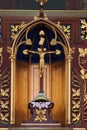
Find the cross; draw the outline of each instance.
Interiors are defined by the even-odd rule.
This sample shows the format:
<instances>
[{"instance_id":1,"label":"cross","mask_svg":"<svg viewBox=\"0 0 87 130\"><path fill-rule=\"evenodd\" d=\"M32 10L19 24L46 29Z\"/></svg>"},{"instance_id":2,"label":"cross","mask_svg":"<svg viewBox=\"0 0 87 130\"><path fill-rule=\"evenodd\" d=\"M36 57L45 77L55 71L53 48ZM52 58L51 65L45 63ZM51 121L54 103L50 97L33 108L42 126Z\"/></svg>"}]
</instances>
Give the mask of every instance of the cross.
<instances>
[{"instance_id":1,"label":"cross","mask_svg":"<svg viewBox=\"0 0 87 130\"><path fill-rule=\"evenodd\" d=\"M23 54L28 55L30 53L34 54L39 55L40 59L39 58L39 62L40 76L40 92L44 91L43 90L43 74L44 70L45 58L44 60L45 55L49 54L53 54L60 55L61 51L58 49L57 49L54 51L47 51L45 47L44 49L43 46L45 40L44 35L44 31L42 30L41 29L40 33L39 33L41 37L40 38L39 44L40 46L37 51L29 50L27 49L23 50Z\"/></svg>"}]
</instances>

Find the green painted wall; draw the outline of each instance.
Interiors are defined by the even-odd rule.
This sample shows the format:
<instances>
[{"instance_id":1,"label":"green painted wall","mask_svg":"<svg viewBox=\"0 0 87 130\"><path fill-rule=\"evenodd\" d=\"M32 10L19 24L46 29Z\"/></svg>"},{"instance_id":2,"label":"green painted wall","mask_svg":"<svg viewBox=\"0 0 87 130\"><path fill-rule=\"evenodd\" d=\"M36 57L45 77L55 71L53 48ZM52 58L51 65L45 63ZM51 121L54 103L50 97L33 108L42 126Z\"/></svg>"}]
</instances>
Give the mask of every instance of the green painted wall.
<instances>
[{"instance_id":1,"label":"green painted wall","mask_svg":"<svg viewBox=\"0 0 87 130\"><path fill-rule=\"evenodd\" d=\"M39 4L35 2L37 1L35 0L14 0L15 4L15 8L17 9L30 10L38 10L39 8ZM49 10L57 10L60 9L58 10L65 9L66 9L66 0L47 0L49 1L45 4L44 9Z\"/></svg>"}]
</instances>

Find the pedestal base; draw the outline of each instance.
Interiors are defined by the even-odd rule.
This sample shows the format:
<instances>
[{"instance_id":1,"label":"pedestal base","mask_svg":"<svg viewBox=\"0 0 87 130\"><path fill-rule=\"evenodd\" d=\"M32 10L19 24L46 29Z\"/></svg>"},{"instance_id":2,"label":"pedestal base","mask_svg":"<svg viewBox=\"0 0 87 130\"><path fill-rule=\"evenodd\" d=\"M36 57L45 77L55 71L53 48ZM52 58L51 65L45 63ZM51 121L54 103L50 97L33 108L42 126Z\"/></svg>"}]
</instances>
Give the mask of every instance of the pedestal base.
<instances>
[{"instance_id":1,"label":"pedestal base","mask_svg":"<svg viewBox=\"0 0 87 130\"><path fill-rule=\"evenodd\" d=\"M30 128L26 127L28 128L23 127L25 128L11 128L7 130L73 130L73 128L65 128L61 127L57 128L50 128L46 127L48 128L42 128L44 127L40 128L39 127L35 128L37 127Z\"/></svg>"},{"instance_id":2,"label":"pedestal base","mask_svg":"<svg viewBox=\"0 0 87 130\"><path fill-rule=\"evenodd\" d=\"M45 129L44 128L46 129L47 128L56 128L56 129L60 127L62 125L59 123L23 123L22 122L21 127L25 127L38 128L36 127L41 128Z\"/></svg>"},{"instance_id":3,"label":"pedestal base","mask_svg":"<svg viewBox=\"0 0 87 130\"><path fill-rule=\"evenodd\" d=\"M28 127L30 128L21 127L23 128L19 127L16 127L12 128L0 128L0 130L86 130L86 128L70 128L66 127L52 128L44 128L42 127L43 128L36 127L38 128L34 127L32 128Z\"/></svg>"},{"instance_id":4,"label":"pedestal base","mask_svg":"<svg viewBox=\"0 0 87 130\"><path fill-rule=\"evenodd\" d=\"M50 128L48 127L52 128L56 128L54 127L59 128L57 127L61 126L60 122L56 121L58 120L53 120L50 116L51 109L53 108L54 104L54 103L49 100L45 95L44 93L38 93L38 94L33 101L28 104L28 106L31 112L31 116L32 115L30 119L26 121L22 122L21 126L24 127L34 127L38 128L36 127L43 128L41 127L46 128L46 127Z\"/></svg>"}]
</instances>

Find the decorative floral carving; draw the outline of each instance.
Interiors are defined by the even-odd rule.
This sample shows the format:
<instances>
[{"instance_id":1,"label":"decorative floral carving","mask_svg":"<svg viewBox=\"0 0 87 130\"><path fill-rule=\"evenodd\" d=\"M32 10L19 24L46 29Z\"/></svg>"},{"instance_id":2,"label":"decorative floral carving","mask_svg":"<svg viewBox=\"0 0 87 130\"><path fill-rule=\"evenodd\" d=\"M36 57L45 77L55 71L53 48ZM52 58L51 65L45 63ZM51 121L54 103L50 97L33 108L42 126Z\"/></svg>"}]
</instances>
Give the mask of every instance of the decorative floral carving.
<instances>
[{"instance_id":1,"label":"decorative floral carving","mask_svg":"<svg viewBox=\"0 0 87 130\"><path fill-rule=\"evenodd\" d=\"M67 24L63 25L60 24L60 21L58 21L57 24L57 26L61 28L64 32L69 40L70 38L71 40L71 25Z\"/></svg>"},{"instance_id":2,"label":"decorative floral carving","mask_svg":"<svg viewBox=\"0 0 87 130\"><path fill-rule=\"evenodd\" d=\"M80 113L76 114L74 113L72 114L73 118L73 122L78 122L80 119L81 114Z\"/></svg>"},{"instance_id":3,"label":"decorative floral carving","mask_svg":"<svg viewBox=\"0 0 87 130\"><path fill-rule=\"evenodd\" d=\"M25 23L24 21L20 24L12 24L11 27L11 38L14 40L16 36L20 30L20 29L24 27Z\"/></svg>"},{"instance_id":4,"label":"decorative floral carving","mask_svg":"<svg viewBox=\"0 0 87 130\"><path fill-rule=\"evenodd\" d=\"M83 81L83 88L84 92L83 90L84 93L84 97L83 95L84 99L83 97L84 112L84 121L87 121L87 48L78 48L79 56L78 57L78 61L80 69L80 74L81 78ZM87 24L85 20L82 20L83 26L82 28L85 28L85 25L87 29Z\"/></svg>"},{"instance_id":5,"label":"decorative floral carving","mask_svg":"<svg viewBox=\"0 0 87 130\"><path fill-rule=\"evenodd\" d=\"M9 97L9 88L5 88L7 89L1 89L1 96L5 97Z\"/></svg>"},{"instance_id":6,"label":"decorative floral carving","mask_svg":"<svg viewBox=\"0 0 87 130\"><path fill-rule=\"evenodd\" d=\"M79 53L79 57L85 57L87 54L87 48L83 49L84 48L78 48Z\"/></svg>"},{"instance_id":7,"label":"decorative floral carving","mask_svg":"<svg viewBox=\"0 0 87 130\"><path fill-rule=\"evenodd\" d=\"M9 110L8 104L9 106L9 101L1 101L1 107L2 109L6 109Z\"/></svg>"},{"instance_id":8,"label":"decorative floral carving","mask_svg":"<svg viewBox=\"0 0 87 130\"><path fill-rule=\"evenodd\" d=\"M87 72L86 66L87 52L87 48L78 48L79 56L78 57L78 61L80 68L80 75L83 80L84 84L83 87L84 85L84 92L86 95L86 86Z\"/></svg>"},{"instance_id":9,"label":"decorative floral carving","mask_svg":"<svg viewBox=\"0 0 87 130\"><path fill-rule=\"evenodd\" d=\"M0 96L1 94L0 99L0 122L7 124L10 120L10 108L9 110L10 102L10 87L9 89L10 81L10 73L8 69L7 69L1 74L0 81L0 92L1 90Z\"/></svg>"},{"instance_id":10,"label":"decorative floral carving","mask_svg":"<svg viewBox=\"0 0 87 130\"><path fill-rule=\"evenodd\" d=\"M62 27L64 32L68 38L69 40L71 37L71 25L63 25Z\"/></svg>"},{"instance_id":11,"label":"decorative floral carving","mask_svg":"<svg viewBox=\"0 0 87 130\"><path fill-rule=\"evenodd\" d=\"M76 97L80 96L80 89L77 89L77 91L74 87L74 90L72 87L72 92L73 92L72 96L73 98Z\"/></svg>"},{"instance_id":12,"label":"decorative floral carving","mask_svg":"<svg viewBox=\"0 0 87 130\"><path fill-rule=\"evenodd\" d=\"M80 101L72 101L73 107L72 106L73 110L75 109L78 109L80 108ZM76 110L76 111L77 111L78 110Z\"/></svg>"},{"instance_id":13,"label":"decorative floral carving","mask_svg":"<svg viewBox=\"0 0 87 130\"><path fill-rule=\"evenodd\" d=\"M79 124L81 121L81 96L80 98L81 92L80 88L81 84L80 81L77 75L73 70L72 73L72 123L75 124Z\"/></svg>"},{"instance_id":14,"label":"decorative floral carving","mask_svg":"<svg viewBox=\"0 0 87 130\"><path fill-rule=\"evenodd\" d=\"M81 28L80 26L81 30L81 40L86 40L87 38L87 20L85 19L81 19Z\"/></svg>"},{"instance_id":15,"label":"decorative floral carving","mask_svg":"<svg viewBox=\"0 0 87 130\"><path fill-rule=\"evenodd\" d=\"M35 121L40 121L38 122L47 121L46 113L46 109L40 109L42 110L36 109L36 114Z\"/></svg>"},{"instance_id":16,"label":"decorative floral carving","mask_svg":"<svg viewBox=\"0 0 87 130\"><path fill-rule=\"evenodd\" d=\"M9 121L8 116L9 118L9 113L1 113L1 119L3 123L8 123Z\"/></svg>"}]
</instances>

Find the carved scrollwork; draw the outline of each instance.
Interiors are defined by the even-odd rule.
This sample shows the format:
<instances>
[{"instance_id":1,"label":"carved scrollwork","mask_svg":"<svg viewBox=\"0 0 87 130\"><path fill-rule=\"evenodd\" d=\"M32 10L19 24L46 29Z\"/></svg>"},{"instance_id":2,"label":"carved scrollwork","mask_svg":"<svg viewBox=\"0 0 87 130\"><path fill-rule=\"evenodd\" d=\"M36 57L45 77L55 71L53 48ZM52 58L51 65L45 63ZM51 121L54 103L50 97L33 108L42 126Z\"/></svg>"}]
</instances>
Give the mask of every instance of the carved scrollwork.
<instances>
[{"instance_id":1,"label":"carved scrollwork","mask_svg":"<svg viewBox=\"0 0 87 130\"><path fill-rule=\"evenodd\" d=\"M14 40L16 37L18 33L21 29L22 28L23 28L25 24L24 20L21 24L12 24L11 27L11 38Z\"/></svg>"},{"instance_id":2,"label":"carved scrollwork","mask_svg":"<svg viewBox=\"0 0 87 130\"><path fill-rule=\"evenodd\" d=\"M81 96L80 98L81 92L80 88L81 84L78 76L73 70L72 72L72 122L73 124L77 124L81 122Z\"/></svg>"},{"instance_id":3,"label":"carved scrollwork","mask_svg":"<svg viewBox=\"0 0 87 130\"><path fill-rule=\"evenodd\" d=\"M10 73L8 69L7 69L1 74L0 81L0 89L1 93L0 100L0 122L7 124L9 123L10 119L10 109L9 108L10 102L9 98L10 100L10 86L9 88L10 82Z\"/></svg>"},{"instance_id":4,"label":"carved scrollwork","mask_svg":"<svg viewBox=\"0 0 87 130\"><path fill-rule=\"evenodd\" d=\"M86 108L87 104L87 48L78 48L79 56L78 57L78 61L80 69L80 74L81 78L83 81L83 88L84 96L82 97L84 97L83 101L84 111L84 121L87 121L87 106Z\"/></svg>"},{"instance_id":5,"label":"carved scrollwork","mask_svg":"<svg viewBox=\"0 0 87 130\"><path fill-rule=\"evenodd\" d=\"M68 39L69 41L71 38L71 25L67 24L63 25L62 26L59 20L57 23L57 26L61 28L64 32L66 36Z\"/></svg>"},{"instance_id":6,"label":"carved scrollwork","mask_svg":"<svg viewBox=\"0 0 87 130\"><path fill-rule=\"evenodd\" d=\"M81 40L87 40L87 20L85 19L81 19L81 28L80 26L81 30Z\"/></svg>"},{"instance_id":7,"label":"carved scrollwork","mask_svg":"<svg viewBox=\"0 0 87 130\"><path fill-rule=\"evenodd\" d=\"M47 121L46 113L46 109L41 109L43 110L37 109L36 110L36 114L35 121L40 121L38 122Z\"/></svg>"}]
</instances>

